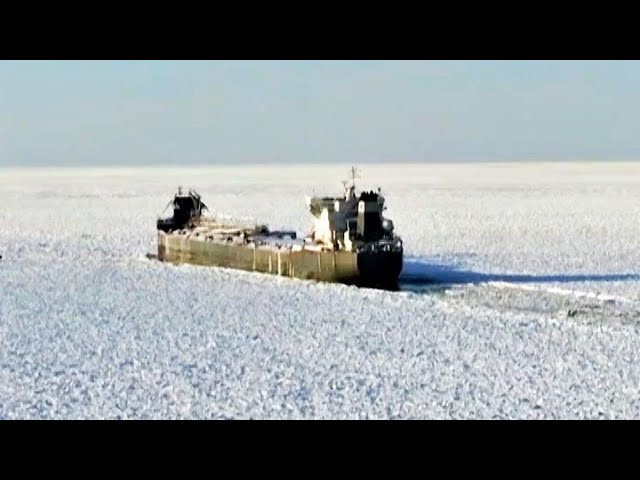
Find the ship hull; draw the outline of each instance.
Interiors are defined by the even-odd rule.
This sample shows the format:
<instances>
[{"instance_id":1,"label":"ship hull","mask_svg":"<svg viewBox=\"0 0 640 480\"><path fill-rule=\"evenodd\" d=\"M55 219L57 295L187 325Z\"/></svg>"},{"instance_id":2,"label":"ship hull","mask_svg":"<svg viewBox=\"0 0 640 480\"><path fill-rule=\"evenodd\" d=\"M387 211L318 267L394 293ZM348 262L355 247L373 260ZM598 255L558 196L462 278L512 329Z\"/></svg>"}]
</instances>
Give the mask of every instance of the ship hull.
<instances>
[{"instance_id":1,"label":"ship hull","mask_svg":"<svg viewBox=\"0 0 640 480\"><path fill-rule=\"evenodd\" d=\"M389 287L395 286L403 267L403 255L402 251L381 251L379 252L367 252L355 254L359 275L357 281L365 285Z\"/></svg>"},{"instance_id":2,"label":"ship hull","mask_svg":"<svg viewBox=\"0 0 640 480\"><path fill-rule=\"evenodd\" d=\"M305 249L297 250L267 246L228 244L197 239L184 235L173 235L158 231L158 259L169 262L221 267L252 271L300 279L361 285L366 286L394 286L402 269L402 251L358 253L354 252L321 250L317 251Z\"/></svg>"}]
</instances>

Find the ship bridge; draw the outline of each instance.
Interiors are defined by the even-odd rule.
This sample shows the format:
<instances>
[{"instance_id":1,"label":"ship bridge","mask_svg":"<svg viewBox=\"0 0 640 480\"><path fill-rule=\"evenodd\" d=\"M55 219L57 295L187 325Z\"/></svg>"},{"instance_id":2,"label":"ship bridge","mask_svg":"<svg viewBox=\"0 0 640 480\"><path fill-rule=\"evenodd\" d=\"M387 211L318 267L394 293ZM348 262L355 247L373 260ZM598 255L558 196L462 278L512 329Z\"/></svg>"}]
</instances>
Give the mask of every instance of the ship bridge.
<instances>
[{"instance_id":1,"label":"ship bridge","mask_svg":"<svg viewBox=\"0 0 640 480\"><path fill-rule=\"evenodd\" d=\"M308 207L315 219L314 227L310 240L314 242L330 246L334 249L351 251L364 244L380 241L385 238L393 239L393 222L383 218L385 200L379 191L370 191L357 194L355 183L355 169L352 169L352 184L347 186L345 181L345 194L340 197L314 197L308 198Z\"/></svg>"}]
</instances>

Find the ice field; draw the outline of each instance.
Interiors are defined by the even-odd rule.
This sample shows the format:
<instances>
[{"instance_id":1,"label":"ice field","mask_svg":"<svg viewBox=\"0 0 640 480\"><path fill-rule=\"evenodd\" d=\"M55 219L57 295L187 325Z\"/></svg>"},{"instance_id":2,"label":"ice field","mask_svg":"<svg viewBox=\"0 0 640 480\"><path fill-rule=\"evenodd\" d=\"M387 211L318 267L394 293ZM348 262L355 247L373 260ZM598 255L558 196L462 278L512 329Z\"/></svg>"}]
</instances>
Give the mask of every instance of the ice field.
<instances>
[{"instance_id":1,"label":"ice field","mask_svg":"<svg viewBox=\"0 0 640 480\"><path fill-rule=\"evenodd\" d=\"M360 188L382 188L391 218L406 247L401 292L322 284L223 269L163 264L146 259L145 254L154 251L155 221L179 185L196 188L214 212L254 218L274 228L292 228L303 234L312 226L304 195L340 193L349 165L167 168L42 169L0 169L0 387L0 419L29 418L313 418L383 419L394 418L640 418L640 163L516 163L492 164L361 165Z\"/></svg>"}]
</instances>

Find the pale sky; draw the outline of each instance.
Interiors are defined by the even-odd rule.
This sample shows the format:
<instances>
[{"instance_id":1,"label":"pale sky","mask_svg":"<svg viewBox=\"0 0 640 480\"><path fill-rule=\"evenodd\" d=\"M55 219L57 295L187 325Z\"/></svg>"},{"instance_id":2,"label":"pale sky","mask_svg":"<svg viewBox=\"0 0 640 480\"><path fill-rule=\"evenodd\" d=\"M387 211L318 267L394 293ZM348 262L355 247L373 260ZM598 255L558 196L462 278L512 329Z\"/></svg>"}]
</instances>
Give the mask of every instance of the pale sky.
<instances>
[{"instance_id":1,"label":"pale sky","mask_svg":"<svg viewBox=\"0 0 640 480\"><path fill-rule=\"evenodd\" d=\"M173 165L261 163L338 163L523 160L640 160L640 61L149 61L0 61L0 166L55 165L83 166L106 165Z\"/></svg>"}]
</instances>

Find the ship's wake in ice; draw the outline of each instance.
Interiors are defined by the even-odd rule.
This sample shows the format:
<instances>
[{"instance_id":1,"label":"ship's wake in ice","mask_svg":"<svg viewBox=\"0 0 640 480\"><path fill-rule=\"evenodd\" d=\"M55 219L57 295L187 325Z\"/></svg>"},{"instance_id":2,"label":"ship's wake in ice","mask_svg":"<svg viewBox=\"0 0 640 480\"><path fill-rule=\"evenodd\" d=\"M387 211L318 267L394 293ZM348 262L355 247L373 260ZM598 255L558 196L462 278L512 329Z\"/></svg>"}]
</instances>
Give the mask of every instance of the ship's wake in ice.
<instances>
[{"instance_id":1,"label":"ship's wake in ice","mask_svg":"<svg viewBox=\"0 0 640 480\"><path fill-rule=\"evenodd\" d=\"M630 273L608 274L515 274L483 273L431 262L420 259L405 259L403 270L399 278L402 283L408 285L427 285L432 284L463 285L502 282L506 283L529 284L554 283L554 284L569 283L608 282L640 281L640 274Z\"/></svg>"},{"instance_id":2,"label":"ship's wake in ice","mask_svg":"<svg viewBox=\"0 0 640 480\"><path fill-rule=\"evenodd\" d=\"M547 286L547 284L559 285L564 284L583 284L587 287L589 283L601 284L611 282L640 282L640 274L629 273L607 274L517 274L483 273L418 258L405 259L403 269L398 282L398 290L420 293L428 293L434 291L440 291L457 286L488 286L500 289L517 289L530 292L542 292L579 298L624 302L640 302L640 297L635 299L593 291L586 291L562 288L558 286Z\"/></svg>"}]
</instances>

